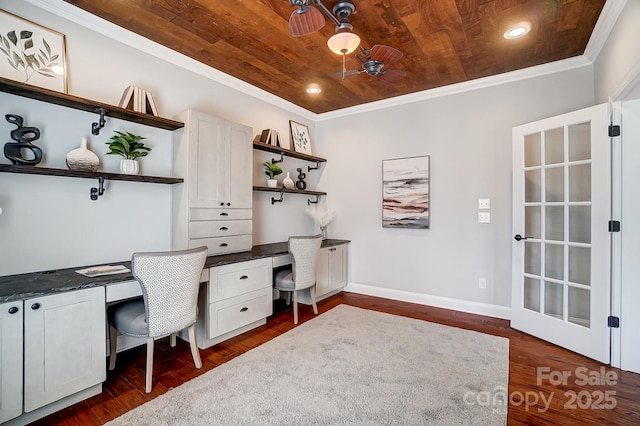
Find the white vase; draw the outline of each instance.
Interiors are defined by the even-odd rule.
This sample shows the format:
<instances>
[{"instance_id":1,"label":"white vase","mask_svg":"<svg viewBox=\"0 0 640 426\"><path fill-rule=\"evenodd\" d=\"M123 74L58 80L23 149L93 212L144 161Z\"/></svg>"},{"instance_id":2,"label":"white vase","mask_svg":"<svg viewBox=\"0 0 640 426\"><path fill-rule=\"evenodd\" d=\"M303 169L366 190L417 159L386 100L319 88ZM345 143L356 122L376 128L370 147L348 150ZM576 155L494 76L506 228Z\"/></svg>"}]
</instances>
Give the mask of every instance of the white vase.
<instances>
[{"instance_id":1,"label":"white vase","mask_svg":"<svg viewBox=\"0 0 640 426\"><path fill-rule=\"evenodd\" d=\"M97 171L100 165L100 161L97 155L87 148L87 138L82 138L80 147L69 152L66 157L66 163L68 168L72 170L90 171L93 172Z\"/></svg>"},{"instance_id":2,"label":"white vase","mask_svg":"<svg viewBox=\"0 0 640 426\"><path fill-rule=\"evenodd\" d=\"M122 159L120 163L120 171L122 174L133 175L137 175L139 171L139 168L138 161L134 159Z\"/></svg>"},{"instance_id":3,"label":"white vase","mask_svg":"<svg viewBox=\"0 0 640 426\"><path fill-rule=\"evenodd\" d=\"M287 172L287 176L284 178L282 183L284 188L289 189L293 189L294 187L294 183L292 179L290 178L290 174L291 173Z\"/></svg>"},{"instance_id":4,"label":"white vase","mask_svg":"<svg viewBox=\"0 0 640 426\"><path fill-rule=\"evenodd\" d=\"M277 186L277 180L275 179L268 179L267 182L267 186L271 188L276 188Z\"/></svg>"}]
</instances>

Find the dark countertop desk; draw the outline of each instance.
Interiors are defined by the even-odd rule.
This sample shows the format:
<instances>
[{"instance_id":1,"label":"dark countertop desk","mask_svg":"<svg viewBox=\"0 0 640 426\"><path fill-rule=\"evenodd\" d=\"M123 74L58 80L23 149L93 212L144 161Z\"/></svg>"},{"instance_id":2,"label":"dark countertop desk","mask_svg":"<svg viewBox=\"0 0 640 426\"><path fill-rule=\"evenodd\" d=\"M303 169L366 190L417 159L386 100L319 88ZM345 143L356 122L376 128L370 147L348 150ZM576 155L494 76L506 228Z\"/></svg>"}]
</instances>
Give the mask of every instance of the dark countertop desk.
<instances>
[{"instance_id":1,"label":"dark countertop desk","mask_svg":"<svg viewBox=\"0 0 640 426\"><path fill-rule=\"evenodd\" d=\"M0 277L0 303L9 302L74 290L99 286L104 286L115 283L133 280L131 273L109 275L91 278L81 275L74 271L96 265L85 265L71 268L4 276ZM288 254L288 242L282 242L253 246L251 251L212 256L208 257L205 263L205 268ZM322 248L349 243L349 240L328 239L323 241ZM130 269L130 260L121 262L106 262L112 265L123 265Z\"/></svg>"}]
</instances>

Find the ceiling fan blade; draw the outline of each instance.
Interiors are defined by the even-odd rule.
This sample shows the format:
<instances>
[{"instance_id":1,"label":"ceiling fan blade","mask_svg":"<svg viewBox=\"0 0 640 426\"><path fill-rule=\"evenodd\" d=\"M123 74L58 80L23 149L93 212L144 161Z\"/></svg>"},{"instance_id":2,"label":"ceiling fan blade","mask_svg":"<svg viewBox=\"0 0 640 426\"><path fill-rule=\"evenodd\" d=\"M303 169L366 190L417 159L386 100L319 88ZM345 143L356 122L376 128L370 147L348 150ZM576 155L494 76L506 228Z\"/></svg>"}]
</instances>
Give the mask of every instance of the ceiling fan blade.
<instances>
[{"instance_id":1,"label":"ceiling fan blade","mask_svg":"<svg viewBox=\"0 0 640 426\"><path fill-rule=\"evenodd\" d=\"M383 45L375 45L370 49L369 54L371 59L385 63L386 66L402 58L403 53L396 49L392 47Z\"/></svg>"},{"instance_id":2,"label":"ceiling fan blade","mask_svg":"<svg viewBox=\"0 0 640 426\"><path fill-rule=\"evenodd\" d=\"M405 71L398 69L389 69L379 74L378 81L385 85L392 84L402 79L405 75Z\"/></svg>"},{"instance_id":3,"label":"ceiling fan blade","mask_svg":"<svg viewBox=\"0 0 640 426\"><path fill-rule=\"evenodd\" d=\"M317 31L325 25L325 19L322 13L316 7L302 6L291 14L289 21L289 31L292 36L297 37L307 35Z\"/></svg>"},{"instance_id":4,"label":"ceiling fan blade","mask_svg":"<svg viewBox=\"0 0 640 426\"><path fill-rule=\"evenodd\" d=\"M344 73L344 76L347 76L359 74L363 71L359 70L348 70L343 73L344 72L343 71L339 71L332 73L332 76L335 77L343 77L343 75Z\"/></svg>"}]
</instances>

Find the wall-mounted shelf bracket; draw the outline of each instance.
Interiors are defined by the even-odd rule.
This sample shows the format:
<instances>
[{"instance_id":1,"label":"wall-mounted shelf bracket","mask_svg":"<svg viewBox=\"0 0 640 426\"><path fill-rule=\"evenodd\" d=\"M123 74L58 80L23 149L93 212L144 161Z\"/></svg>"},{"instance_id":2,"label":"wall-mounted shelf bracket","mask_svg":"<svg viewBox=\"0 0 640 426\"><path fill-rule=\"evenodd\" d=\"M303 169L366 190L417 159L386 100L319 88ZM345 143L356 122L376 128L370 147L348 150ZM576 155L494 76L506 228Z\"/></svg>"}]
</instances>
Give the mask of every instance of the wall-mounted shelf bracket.
<instances>
[{"instance_id":1,"label":"wall-mounted shelf bracket","mask_svg":"<svg viewBox=\"0 0 640 426\"><path fill-rule=\"evenodd\" d=\"M310 201L312 200L308 199L307 200L308 205L315 204L317 204L319 201L320 196L319 195L315 195L316 198L315 201Z\"/></svg>"},{"instance_id":2,"label":"wall-mounted shelf bracket","mask_svg":"<svg viewBox=\"0 0 640 426\"><path fill-rule=\"evenodd\" d=\"M308 166L308 172L312 171L313 170L318 170L320 167L320 163L319 161L315 161L316 165L315 167Z\"/></svg>"},{"instance_id":3,"label":"wall-mounted shelf bracket","mask_svg":"<svg viewBox=\"0 0 640 426\"><path fill-rule=\"evenodd\" d=\"M99 122L96 122L92 123L92 134L95 135L99 135L100 130L104 127L106 123L105 116L106 112L105 108L99 107L101 108L97 108L95 112L99 114Z\"/></svg>"},{"instance_id":4,"label":"wall-mounted shelf bracket","mask_svg":"<svg viewBox=\"0 0 640 426\"><path fill-rule=\"evenodd\" d=\"M279 199L275 199L273 196L271 200L272 205L273 205L277 202L282 202L283 200L283 193L285 192L280 192L280 197Z\"/></svg>"},{"instance_id":5,"label":"wall-mounted shelf bracket","mask_svg":"<svg viewBox=\"0 0 640 426\"><path fill-rule=\"evenodd\" d=\"M105 178L101 176L99 177L98 178L99 186L98 188L92 187L90 190L90 196L91 200L97 200L100 195L101 197L104 193L104 184Z\"/></svg>"},{"instance_id":6,"label":"wall-mounted shelf bracket","mask_svg":"<svg viewBox=\"0 0 640 426\"><path fill-rule=\"evenodd\" d=\"M280 163L284 161L284 153L282 152L280 152L280 160L277 160L272 158L271 163L273 164Z\"/></svg>"}]
</instances>

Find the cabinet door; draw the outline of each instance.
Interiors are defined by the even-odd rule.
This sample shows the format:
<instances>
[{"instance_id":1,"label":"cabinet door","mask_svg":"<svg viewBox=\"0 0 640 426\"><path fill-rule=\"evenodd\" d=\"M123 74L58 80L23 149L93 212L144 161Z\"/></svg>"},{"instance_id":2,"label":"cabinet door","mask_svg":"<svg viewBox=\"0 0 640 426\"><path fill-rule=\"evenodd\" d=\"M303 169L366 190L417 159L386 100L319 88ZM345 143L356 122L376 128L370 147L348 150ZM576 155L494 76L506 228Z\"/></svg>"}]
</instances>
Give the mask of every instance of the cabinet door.
<instances>
[{"instance_id":1,"label":"cabinet door","mask_svg":"<svg viewBox=\"0 0 640 426\"><path fill-rule=\"evenodd\" d=\"M224 204L226 196L224 182L229 182L229 167L227 159L228 155L224 132L224 120L194 111L190 113L187 125L189 144L188 174L189 174L188 191L189 207L218 207Z\"/></svg>"},{"instance_id":2,"label":"cabinet door","mask_svg":"<svg viewBox=\"0 0 640 426\"><path fill-rule=\"evenodd\" d=\"M316 297L319 297L331 291L330 282L330 248L322 248L319 252L316 269Z\"/></svg>"},{"instance_id":3,"label":"cabinet door","mask_svg":"<svg viewBox=\"0 0 640 426\"><path fill-rule=\"evenodd\" d=\"M101 287L80 290L25 300L24 325L24 411L28 412L100 383L106 379L106 366L105 289Z\"/></svg>"},{"instance_id":4,"label":"cabinet door","mask_svg":"<svg viewBox=\"0 0 640 426\"><path fill-rule=\"evenodd\" d=\"M226 207L237 208L252 208L252 172L253 168L252 161L252 129L249 127L230 122L226 122L226 139L228 143L228 163L229 167L228 198L225 204L230 204Z\"/></svg>"},{"instance_id":5,"label":"cabinet door","mask_svg":"<svg viewBox=\"0 0 640 426\"><path fill-rule=\"evenodd\" d=\"M341 288L345 286L347 281L347 245L340 245L329 249L329 260L330 290L333 290Z\"/></svg>"},{"instance_id":6,"label":"cabinet door","mask_svg":"<svg viewBox=\"0 0 640 426\"><path fill-rule=\"evenodd\" d=\"M22 414L22 384L23 362L23 302L17 302L0 304L0 424Z\"/></svg>"}]
</instances>

